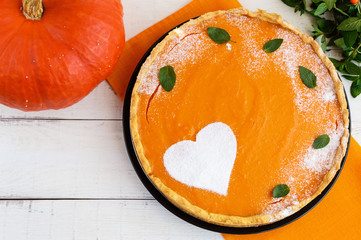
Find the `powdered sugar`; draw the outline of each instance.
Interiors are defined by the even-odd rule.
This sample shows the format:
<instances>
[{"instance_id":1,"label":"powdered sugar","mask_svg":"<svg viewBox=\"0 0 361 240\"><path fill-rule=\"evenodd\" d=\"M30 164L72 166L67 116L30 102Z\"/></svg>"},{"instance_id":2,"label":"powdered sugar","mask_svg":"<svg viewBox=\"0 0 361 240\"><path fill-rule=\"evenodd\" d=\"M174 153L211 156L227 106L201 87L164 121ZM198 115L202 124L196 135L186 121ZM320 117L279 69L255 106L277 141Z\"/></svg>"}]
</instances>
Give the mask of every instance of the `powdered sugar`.
<instances>
[{"instance_id":1,"label":"powdered sugar","mask_svg":"<svg viewBox=\"0 0 361 240\"><path fill-rule=\"evenodd\" d=\"M168 148L163 157L165 166L169 174L175 179L189 186L195 187L215 192L222 195L227 195L228 186L237 151L237 140L231 128L227 125L221 122L217 122L208 125L199 132L196 137L196 142L188 140L179 142Z\"/></svg>"},{"instance_id":2,"label":"powdered sugar","mask_svg":"<svg viewBox=\"0 0 361 240\"><path fill-rule=\"evenodd\" d=\"M175 30L177 35L174 36L171 40L167 42L163 50L157 55L143 79L140 87L138 90L139 93L152 94L155 90L159 84L158 75L159 69L164 66L169 65L174 65L178 62L187 62L191 64L196 64L198 60L202 58L204 54L207 54L207 50L210 46L204 43L209 40L205 34L206 33L199 33L199 29L195 29L193 25L185 29L181 28ZM180 73L180 69L175 69L178 75ZM167 51L167 54L160 54L165 51ZM147 61L151 61L148 58Z\"/></svg>"},{"instance_id":3,"label":"powdered sugar","mask_svg":"<svg viewBox=\"0 0 361 240\"><path fill-rule=\"evenodd\" d=\"M232 49L232 45L229 43L226 44L227 50L231 50Z\"/></svg>"},{"instance_id":4,"label":"powdered sugar","mask_svg":"<svg viewBox=\"0 0 361 240\"><path fill-rule=\"evenodd\" d=\"M289 76L296 96L295 103L298 108L301 112L307 111L313 103L315 105L315 100L319 100L321 102L326 102L336 100L336 95L332 78L328 70L322 61L314 51L310 45L305 45L300 37L294 34L290 34L288 30L281 28L277 32L277 37L284 40L281 48L274 54L281 59L282 59L284 64L282 70ZM317 77L317 87L311 91L305 87L301 81L299 73L299 67L302 63L307 64L306 68L310 69ZM304 45L304 48L301 52L297 46ZM313 65L310 59L317 62Z\"/></svg>"},{"instance_id":5,"label":"powdered sugar","mask_svg":"<svg viewBox=\"0 0 361 240\"><path fill-rule=\"evenodd\" d=\"M328 134L330 138L330 140L329 144L325 147L321 149L315 149L311 146L308 148L306 156L305 154L305 159L304 161L305 167L314 172L321 173L322 173L328 170L332 167L334 156L335 158L336 151L340 143L340 140L343 135L344 131L344 130L343 126L340 126L336 131L329 133Z\"/></svg>"},{"instance_id":6,"label":"powdered sugar","mask_svg":"<svg viewBox=\"0 0 361 240\"><path fill-rule=\"evenodd\" d=\"M264 214L271 214L282 211L281 212L281 215L284 217L291 215L294 212L291 207L284 208L285 206L289 206L299 204L299 202L295 193L293 192L291 192L287 197L281 200L282 199L274 199L273 203L269 204L267 208L263 213Z\"/></svg>"},{"instance_id":7,"label":"powdered sugar","mask_svg":"<svg viewBox=\"0 0 361 240\"><path fill-rule=\"evenodd\" d=\"M315 116L322 116L326 110L326 106L327 102L336 100L336 96L335 87L331 76L328 70L309 44L304 51L298 51L297 47L299 44L303 44L302 40L294 34L289 34L290 31L280 28L277 32L278 37L284 39L282 47L274 53L280 57L278 58L283 59L285 68L281 70L286 72L290 78L293 89L295 94L295 98L294 102L300 113L305 117L311 120ZM307 168L314 172L323 173L331 167L337 148L340 144L340 140L344 133L344 129L342 125L336 130L332 130L332 123L328 127L328 133L331 139L331 140L328 146L322 149L317 150L310 146L303 157L305 166ZM304 86L299 75L299 68L302 59L304 63L307 59L313 59L317 64L306 63L308 68L317 76L317 87L311 90ZM317 104L321 107L317 109L317 113L311 106Z\"/></svg>"},{"instance_id":8,"label":"powdered sugar","mask_svg":"<svg viewBox=\"0 0 361 240\"><path fill-rule=\"evenodd\" d=\"M239 43L243 45L242 51L242 55L247 56L247 61L240 65L246 69L247 69L246 74L253 78L257 78L257 74L259 73L259 69L265 68L266 63L267 62L263 60L267 57L267 54L262 48L256 41L259 30L254 22L258 22L262 20L256 19L252 19L252 21L249 21L249 18L245 16L236 16L232 14L227 14L225 18L231 23L239 27L240 31L242 32L241 39Z\"/></svg>"}]
</instances>

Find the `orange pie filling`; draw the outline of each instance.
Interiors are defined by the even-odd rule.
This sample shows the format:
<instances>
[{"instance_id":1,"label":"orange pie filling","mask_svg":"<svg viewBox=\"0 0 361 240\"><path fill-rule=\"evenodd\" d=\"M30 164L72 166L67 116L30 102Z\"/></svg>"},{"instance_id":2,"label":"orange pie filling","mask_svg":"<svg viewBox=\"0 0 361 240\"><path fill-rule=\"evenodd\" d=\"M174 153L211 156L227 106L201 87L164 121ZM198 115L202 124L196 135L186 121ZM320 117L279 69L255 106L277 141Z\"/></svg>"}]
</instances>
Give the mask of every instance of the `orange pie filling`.
<instances>
[{"instance_id":1,"label":"orange pie filling","mask_svg":"<svg viewBox=\"0 0 361 240\"><path fill-rule=\"evenodd\" d=\"M347 137L348 118L345 118L345 103L339 100L345 98L337 90L336 83L324 61L311 44L305 42L299 34L275 22L262 20L258 17L247 14L247 10L235 10L213 14L199 21L195 20L177 29L165 40L160 43L143 66L133 93L137 100L132 102L133 116L132 129L133 137L139 141L143 158L142 163L148 166L147 174L192 204L209 213L231 216L248 217L278 213L284 217L293 213L292 207L309 200L317 193L332 169L333 175L340 165L337 157L345 151L339 146ZM211 190L191 186L175 179L167 170L164 163L164 154L173 145L185 140L196 141L197 134L208 125L217 122L225 123L232 130L237 142L235 160L230 176L226 194L220 194ZM176 74L176 82L174 88L167 93L159 84L159 69L167 65L173 66ZM221 45L215 42L207 35L207 27L217 27L227 30L232 40ZM306 87L300 78L299 65L312 71L317 78L317 86L313 88ZM291 190L284 198L273 198L272 191L279 184L287 184ZM281 46L272 53L265 52L262 45L273 39L283 39ZM327 134L330 138L329 144L321 149L314 149L312 145L315 139L322 134ZM202 174L206 174L204 164L196 164L187 166ZM266 221L272 222L271 218Z\"/></svg>"}]
</instances>

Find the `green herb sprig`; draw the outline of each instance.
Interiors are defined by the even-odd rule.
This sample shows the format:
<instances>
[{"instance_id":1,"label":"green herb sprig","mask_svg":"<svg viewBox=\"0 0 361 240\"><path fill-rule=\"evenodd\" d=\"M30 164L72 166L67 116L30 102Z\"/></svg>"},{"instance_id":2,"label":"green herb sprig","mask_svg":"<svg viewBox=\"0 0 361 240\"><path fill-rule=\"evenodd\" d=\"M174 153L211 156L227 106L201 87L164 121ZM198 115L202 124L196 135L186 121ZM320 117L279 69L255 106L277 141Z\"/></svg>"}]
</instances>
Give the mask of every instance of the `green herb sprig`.
<instances>
[{"instance_id":1,"label":"green herb sprig","mask_svg":"<svg viewBox=\"0 0 361 240\"><path fill-rule=\"evenodd\" d=\"M305 0L282 0L282 2L289 6L294 8L296 12L300 12L300 15L306 13L314 17L317 23L313 27L314 38L320 38L322 51L327 51L330 46L336 46L342 49L342 59L338 60L334 59L330 59L334 64L337 70L347 75L342 76L353 82L351 86L351 94L354 98L361 94L361 68L354 62L361 63L361 2L353 4L348 0L312 0L311 6L311 10L307 9Z\"/></svg>"}]
</instances>

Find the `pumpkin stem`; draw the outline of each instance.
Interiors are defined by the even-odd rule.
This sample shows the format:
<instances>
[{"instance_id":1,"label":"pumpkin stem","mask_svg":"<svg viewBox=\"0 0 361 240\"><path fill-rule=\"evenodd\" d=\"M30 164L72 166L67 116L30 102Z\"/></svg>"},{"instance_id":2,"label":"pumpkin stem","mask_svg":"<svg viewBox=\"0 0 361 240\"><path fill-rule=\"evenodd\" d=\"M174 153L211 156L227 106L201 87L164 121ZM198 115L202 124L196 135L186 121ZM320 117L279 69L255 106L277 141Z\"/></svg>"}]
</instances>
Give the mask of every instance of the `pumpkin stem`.
<instances>
[{"instance_id":1,"label":"pumpkin stem","mask_svg":"<svg viewBox=\"0 0 361 240\"><path fill-rule=\"evenodd\" d=\"M23 7L22 8L23 13L26 18L26 19L35 20L40 20L42 16L44 10L42 2L42 0L22 0Z\"/></svg>"}]
</instances>

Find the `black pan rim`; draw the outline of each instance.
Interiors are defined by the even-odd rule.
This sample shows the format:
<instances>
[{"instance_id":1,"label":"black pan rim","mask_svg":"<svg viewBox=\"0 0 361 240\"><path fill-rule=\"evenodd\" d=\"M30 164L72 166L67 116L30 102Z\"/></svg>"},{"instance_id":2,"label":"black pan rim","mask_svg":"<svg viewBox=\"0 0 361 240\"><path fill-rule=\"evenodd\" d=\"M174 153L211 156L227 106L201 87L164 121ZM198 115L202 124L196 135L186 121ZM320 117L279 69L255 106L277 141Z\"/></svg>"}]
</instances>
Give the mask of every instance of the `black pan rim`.
<instances>
[{"instance_id":1,"label":"black pan rim","mask_svg":"<svg viewBox=\"0 0 361 240\"><path fill-rule=\"evenodd\" d=\"M148 177L148 176L144 171L141 164L138 159L136 151L134 147L130 129L130 108L132 91L141 67L155 46L165 38L170 31L176 28L175 27L166 33L153 44L144 55L137 65L129 82L124 101L123 110L123 131L126 148L133 167L142 183L156 200L164 207L175 215L187 222L198 227L215 232L229 234L236 234L240 235L260 233L276 229L291 223L303 216L313 208L325 197L337 180L344 166L348 153L351 135L351 117L348 98L346 92L345 95L347 103L347 108L349 111L349 138L345 155L341 163L340 168L336 173L333 179L322 192L322 193L301 209L293 214L276 222L255 227L232 227L212 224L195 217L185 212L170 202L157 188ZM177 26L177 27L181 26L183 23Z\"/></svg>"}]
</instances>

